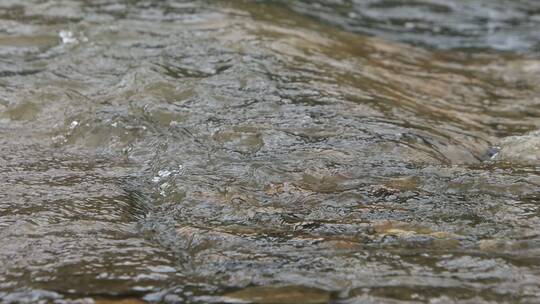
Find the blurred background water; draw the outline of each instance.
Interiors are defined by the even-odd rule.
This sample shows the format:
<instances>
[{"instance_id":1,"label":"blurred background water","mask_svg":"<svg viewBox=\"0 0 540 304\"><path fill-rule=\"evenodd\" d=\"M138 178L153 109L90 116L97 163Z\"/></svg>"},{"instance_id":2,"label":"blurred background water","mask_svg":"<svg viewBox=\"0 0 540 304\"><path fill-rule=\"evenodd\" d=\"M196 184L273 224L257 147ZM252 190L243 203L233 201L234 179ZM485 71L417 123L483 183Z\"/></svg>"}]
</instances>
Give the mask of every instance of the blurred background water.
<instances>
[{"instance_id":1,"label":"blurred background water","mask_svg":"<svg viewBox=\"0 0 540 304\"><path fill-rule=\"evenodd\" d=\"M299 13L341 28L349 31L432 48L491 52L489 51L538 52L540 36L538 30L540 23L540 2L525 0L511 1L502 0L488 1L460 1L426 0L413 1L401 0L359 0L301 1L267 1L280 3Z\"/></svg>"}]
</instances>

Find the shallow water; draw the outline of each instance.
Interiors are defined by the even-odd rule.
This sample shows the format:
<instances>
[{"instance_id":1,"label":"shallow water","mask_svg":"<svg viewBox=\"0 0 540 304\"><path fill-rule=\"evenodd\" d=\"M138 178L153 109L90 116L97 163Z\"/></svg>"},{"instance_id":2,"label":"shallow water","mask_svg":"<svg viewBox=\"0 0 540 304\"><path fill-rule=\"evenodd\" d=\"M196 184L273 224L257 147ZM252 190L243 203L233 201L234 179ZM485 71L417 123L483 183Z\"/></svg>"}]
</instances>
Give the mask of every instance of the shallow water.
<instances>
[{"instance_id":1,"label":"shallow water","mask_svg":"<svg viewBox=\"0 0 540 304\"><path fill-rule=\"evenodd\" d=\"M67 1L5 1L0 1L0 273L0 299L6 303L42 302L141 301L171 303L246 302L337 303L482 302L535 303L540 295L540 135L540 65L534 31L529 28L539 21L535 2L515 1L504 11L500 1L445 2L450 11L437 1L424 1L403 6L403 2L365 1ZM437 35L393 22L413 16L417 24L431 24L445 11L441 27L466 26L468 31ZM473 6L496 12L501 20L519 20L518 25L506 21L494 39L479 18L487 12L471 10ZM522 37L526 43L486 43Z\"/></svg>"}]
</instances>

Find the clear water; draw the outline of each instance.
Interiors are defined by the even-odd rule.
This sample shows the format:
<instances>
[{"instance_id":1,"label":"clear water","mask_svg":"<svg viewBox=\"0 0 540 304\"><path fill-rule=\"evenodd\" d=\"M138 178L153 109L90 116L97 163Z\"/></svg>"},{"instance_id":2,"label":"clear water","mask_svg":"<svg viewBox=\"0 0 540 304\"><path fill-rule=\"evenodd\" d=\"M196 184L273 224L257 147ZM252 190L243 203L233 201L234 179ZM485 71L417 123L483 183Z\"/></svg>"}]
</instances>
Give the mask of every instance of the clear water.
<instances>
[{"instance_id":1,"label":"clear water","mask_svg":"<svg viewBox=\"0 0 540 304\"><path fill-rule=\"evenodd\" d=\"M241 1L3 1L0 5L0 297L5 303L138 303L142 302L175 303L455 303L535 303L540 295L540 62L537 52L538 32L531 29L540 21L536 1ZM436 23L440 31L425 30Z\"/></svg>"}]
</instances>

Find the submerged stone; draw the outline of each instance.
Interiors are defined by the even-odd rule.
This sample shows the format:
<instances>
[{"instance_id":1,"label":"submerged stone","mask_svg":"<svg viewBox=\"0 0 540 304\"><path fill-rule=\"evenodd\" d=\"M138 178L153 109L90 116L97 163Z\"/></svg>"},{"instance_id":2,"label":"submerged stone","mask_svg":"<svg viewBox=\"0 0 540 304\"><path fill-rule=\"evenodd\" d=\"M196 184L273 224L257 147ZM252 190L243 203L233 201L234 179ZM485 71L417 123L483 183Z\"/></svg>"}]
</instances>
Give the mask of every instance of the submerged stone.
<instances>
[{"instance_id":1,"label":"submerged stone","mask_svg":"<svg viewBox=\"0 0 540 304\"><path fill-rule=\"evenodd\" d=\"M322 290L300 286L265 286L263 287L251 287L224 295L224 301L231 303L242 303L275 304L294 304L298 303L313 304L322 304L330 302L330 293Z\"/></svg>"}]
</instances>

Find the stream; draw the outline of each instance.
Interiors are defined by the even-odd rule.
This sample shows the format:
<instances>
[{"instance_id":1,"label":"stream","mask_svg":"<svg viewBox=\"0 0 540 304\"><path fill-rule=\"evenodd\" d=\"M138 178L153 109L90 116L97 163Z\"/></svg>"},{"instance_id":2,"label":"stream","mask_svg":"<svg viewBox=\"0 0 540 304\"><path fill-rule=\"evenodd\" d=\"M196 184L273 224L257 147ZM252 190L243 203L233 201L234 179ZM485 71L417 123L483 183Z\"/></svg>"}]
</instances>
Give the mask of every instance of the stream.
<instances>
[{"instance_id":1,"label":"stream","mask_svg":"<svg viewBox=\"0 0 540 304\"><path fill-rule=\"evenodd\" d=\"M259 0L27 0L0 0L0 302L5 303L366 303L539 303L540 293L540 2L529 0L412 0Z\"/></svg>"}]
</instances>

